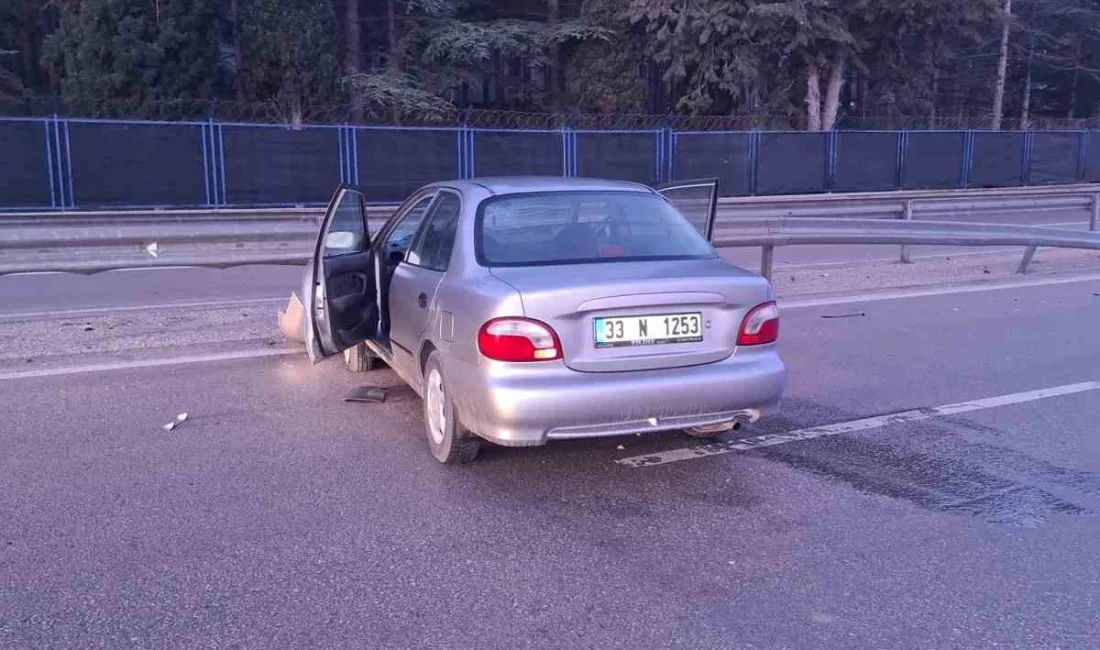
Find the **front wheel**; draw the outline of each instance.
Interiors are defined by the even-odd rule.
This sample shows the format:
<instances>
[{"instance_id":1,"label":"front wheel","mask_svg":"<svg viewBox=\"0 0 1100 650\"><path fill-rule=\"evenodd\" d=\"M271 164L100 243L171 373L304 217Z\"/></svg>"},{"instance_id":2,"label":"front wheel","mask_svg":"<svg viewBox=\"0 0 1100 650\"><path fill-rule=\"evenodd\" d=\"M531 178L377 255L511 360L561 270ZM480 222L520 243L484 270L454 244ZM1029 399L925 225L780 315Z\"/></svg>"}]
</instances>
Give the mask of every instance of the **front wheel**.
<instances>
[{"instance_id":1,"label":"front wheel","mask_svg":"<svg viewBox=\"0 0 1100 650\"><path fill-rule=\"evenodd\" d=\"M477 438L462 425L457 416L457 412L448 390L437 355L434 351L429 357L425 368L424 383L424 417L429 446L432 454L440 463L451 465L467 463L475 459L481 447L481 440Z\"/></svg>"}]
</instances>

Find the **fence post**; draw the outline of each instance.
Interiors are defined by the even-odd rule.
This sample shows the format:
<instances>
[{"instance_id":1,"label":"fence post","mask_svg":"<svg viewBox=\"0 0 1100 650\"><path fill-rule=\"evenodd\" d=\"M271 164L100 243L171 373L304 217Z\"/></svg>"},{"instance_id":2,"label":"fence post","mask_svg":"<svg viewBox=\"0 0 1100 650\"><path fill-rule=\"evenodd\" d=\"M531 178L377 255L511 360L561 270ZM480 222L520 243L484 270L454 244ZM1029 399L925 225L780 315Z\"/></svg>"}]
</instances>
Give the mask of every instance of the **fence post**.
<instances>
[{"instance_id":1,"label":"fence post","mask_svg":"<svg viewBox=\"0 0 1100 650\"><path fill-rule=\"evenodd\" d=\"M1034 132L1029 129L1023 133L1023 149L1021 157L1021 184L1024 186L1030 186L1030 180L1034 142Z\"/></svg>"},{"instance_id":2,"label":"fence post","mask_svg":"<svg viewBox=\"0 0 1100 650\"><path fill-rule=\"evenodd\" d=\"M973 154L975 135L974 130L967 130L964 135L963 156L962 185L963 189L968 188L970 184L970 178L973 165Z\"/></svg>"},{"instance_id":3,"label":"fence post","mask_svg":"<svg viewBox=\"0 0 1100 650\"><path fill-rule=\"evenodd\" d=\"M674 180L675 162L675 154L677 142L677 134L671 127L665 127L663 134L663 139L665 143L663 160L664 166L663 172L664 174L663 182L671 182Z\"/></svg>"},{"instance_id":4,"label":"fence post","mask_svg":"<svg viewBox=\"0 0 1100 650\"><path fill-rule=\"evenodd\" d=\"M1094 194L1092 198L1091 214L1090 219L1090 231L1096 232L1098 226L1098 221L1100 221L1100 194Z\"/></svg>"},{"instance_id":5,"label":"fence post","mask_svg":"<svg viewBox=\"0 0 1100 650\"><path fill-rule=\"evenodd\" d=\"M345 170L345 167L347 158L345 154L345 128L342 124L337 126L338 146L338 163L340 180L341 184L348 184L348 175Z\"/></svg>"},{"instance_id":6,"label":"fence post","mask_svg":"<svg viewBox=\"0 0 1100 650\"><path fill-rule=\"evenodd\" d=\"M897 163L895 178L895 189L903 189L906 177L905 173L908 161L908 129L897 131Z\"/></svg>"},{"instance_id":7,"label":"fence post","mask_svg":"<svg viewBox=\"0 0 1100 650\"><path fill-rule=\"evenodd\" d=\"M203 163L202 174L203 172L206 202L204 203L208 207L212 205L211 188L211 178L209 158L210 153L207 140L207 127L205 123L200 123L199 126Z\"/></svg>"},{"instance_id":8,"label":"fence post","mask_svg":"<svg viewBox=\"0 0 1100 650\"><path fill-rule=\"evenodd\" d=\"M766 279L771 280L773 267L773 260L774 246L770 244L762 246L761 265L761 275Z\"/></svg>"},{"instance_id":9,"label":"fence post","mask_svg":"<svg viewBox=\"0 0 1100 650\"><path fill-rule=\"evenodd\" d=\"M755 130L749 131L748 148L747 153L748 157L749 195L754 197L757 193L757 171L760 143L760 133Z\"/></svg>"},{"instance_id":10,"label":"fence post","mask_svg":"<svg viewBox=\"0 0 1100 650\"><path fill-rule=\"evenodd\" d=\"M225 155L225 151L223 125L215 122L211 119L211 134L214 140L217 157L215 161L216 167L216 173L214 181L218 188L216 195L219 201L219 205L223 207L228 206L226 182Z\"/></svg>"},{"instance_id":11,"label":"fence post","mask_svg":"<svg viewBox=\"0 0 1100 650\"><path fill-rule=\"evenodd\" d=\"M1089 131L1082 131L1079 135L1079 143L1076 182L1085 182L1087 153L1088 147L1089 135Z\"/></svg>"},{"instance_id":12,"label":"fence post","mask_svg":"<svg viewBox=\"0 0 1100 650\"><path fill-rule=\"evenodd\" d=\"M73 188L73 176L72 157L69 130L69 120L63 121L63 129L65 141L66 182L70 208L75 208L75 196Z\"/></svg>"},{"instance_id":13,"label":"fence post","mask_svg":"<svg viewBox=\"0 0 1100 650\"><path fill-rule=\"evenodd\" d=\"M1037 246L1033 245L1029 245L1026 249L1023 257L1017 270L1017 274L1026 274L1029 266L1037 250Z\"/></svg>"},{"instance_id":14,"label":"fence post","mask_svg":"<svg viewBox=\"0 0 1100 650\"><path fill-rule=\"evenodd\" d=\"M50 200L50 207L54 209L57 205L56 198L56 190L54 176L53 158L50 131L50 124L48 119L43 119L43 123L45 139L45 154L49 188Z\"/></svg>"},{"instance_id":15,"label":"fence post","mask_svg":"<svg viewBox=\"0 0 1100 650\"><path fill-rule=\"evenodd\" d=\"M903 211L901 217L903 220L910 221L913 219L913 200L910 199L905 201L903 205ZM901 246L900 262L904 264L911 264L910 247L907 243Z\"/></svg>"}]
</instances>

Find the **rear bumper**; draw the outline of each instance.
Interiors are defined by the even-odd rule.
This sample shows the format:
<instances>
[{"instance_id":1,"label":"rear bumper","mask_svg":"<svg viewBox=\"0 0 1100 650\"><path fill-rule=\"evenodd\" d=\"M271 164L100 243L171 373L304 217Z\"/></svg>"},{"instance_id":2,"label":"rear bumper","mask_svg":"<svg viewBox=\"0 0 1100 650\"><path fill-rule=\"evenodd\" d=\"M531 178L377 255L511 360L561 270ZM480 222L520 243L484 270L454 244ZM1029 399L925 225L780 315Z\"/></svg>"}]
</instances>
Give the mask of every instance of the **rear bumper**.
<instances>
[{"instance_id":1,"label":"rear bumper","mask_svg":"<svg viewBox=\"0 0 1100 650\"><path fill-rule=\"evenodd\" d=\"M786 370L773 345L761 349L743 348L724 361L684 368L608 373L585 373L571 370L559 361L535 364L506 364L484 361L479 366L453 360L445 371L464 424L484 439L506 446L537 446L551 439L596 437L662 431L735 421L753 421L778 411L786 377Z\"/></svg>"}]
</instances>

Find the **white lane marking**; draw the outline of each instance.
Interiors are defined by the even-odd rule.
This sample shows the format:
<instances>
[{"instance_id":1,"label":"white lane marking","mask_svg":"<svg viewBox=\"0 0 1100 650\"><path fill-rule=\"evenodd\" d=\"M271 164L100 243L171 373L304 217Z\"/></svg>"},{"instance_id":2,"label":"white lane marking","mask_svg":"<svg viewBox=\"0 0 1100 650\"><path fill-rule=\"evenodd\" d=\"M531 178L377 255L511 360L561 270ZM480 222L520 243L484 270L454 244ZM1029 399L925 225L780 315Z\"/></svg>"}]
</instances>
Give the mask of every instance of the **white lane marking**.
<instances>
[{"instance_id":1,"label":"white lane marking","mask_svg":"<svg viewBox=\"0 0 1100 650\"><path fill-rule=\"evenodd\" d=\"M23 277L49 275L66 274L62 271L31 271L27 272L21 272L2 274L7 277Z\"/></svg>"},{"instance_id":2,"label":"white lane marking","mask_svg":"<svg viewBox=\"0 0 1100 650\"><path fill-rule=\"evenodd\" d=\"M218 308L230 308L249 305L284 303L289 297L289 292L286 298L264 298L168 303L113 307L88 308L68 310L12 313L8 314L0 314L0 321L33 319L38 318L61 318L94 315L106 315L122 312L156 310Z\"/></svg>"},{"instance_id":3,"label":"white lane marking","mask_svg":"<svg viewBox=\"0 0 1100 650\"><path fill-rule=\"evenodd\" d=\"M922 409L918 409L776 434L767 434L750 438L677 449L620 459L616 463L636 468L663 464L802 441L860 431L954 415L1096 390L1100 389L1100 380L1010 394L978 400Z\"/></svg>"},{"instance_id":4,"label":"white lane marking","mask_svg":"<svg viewBox=\"0 0 1100 650\"><path fill-rule=\"evenodd\" d=\"M156 367L203 363L232 360L237 360L297 354L304 352L301 348L278 348L272 349L243 351L143 360L35 370L0 373L0 381L83 374L119 370L127 370Z\"/></svg>"},{"instance_id":5,"label":"white lane marking","mask_svg":"<svg viewBox=\"0 0 1100 650\"><path fill-rule=\"evenodd\" d=\"M953 286L907 289L888 292L814 298L778 298L779 306L785 310L802 309L816 307L932 296L975 293L991 291L1028 288L1087 282L1100 281L1100 273L1065 277L1039 278Z\"/></svg>"}]
</instances>

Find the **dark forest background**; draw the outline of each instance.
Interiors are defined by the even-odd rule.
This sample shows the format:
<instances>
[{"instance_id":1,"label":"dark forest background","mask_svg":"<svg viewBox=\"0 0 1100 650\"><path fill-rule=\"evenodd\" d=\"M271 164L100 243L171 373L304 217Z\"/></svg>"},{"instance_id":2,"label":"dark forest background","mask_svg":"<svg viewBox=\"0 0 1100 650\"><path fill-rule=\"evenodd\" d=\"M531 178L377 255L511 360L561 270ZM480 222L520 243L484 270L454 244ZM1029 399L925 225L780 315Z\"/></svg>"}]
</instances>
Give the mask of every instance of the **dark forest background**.
<instances>
[{"instance_id":1,"label":"dark forest background","mask_svg":"<svg viewBox=\"0 0 1100 650\"><path fill-rule=\"evenodd\" d=\"M532 123L549 115L613 115L621 122L647 115L678 116L701 124L734 128L995 128L1070 127L1092 125L1100 114L1100 0L0 0L0 113L10 115L69 115L173 119L215 117L289 122L436 122L481 119L503 126Z\"/></svg>"}]
</instances>

